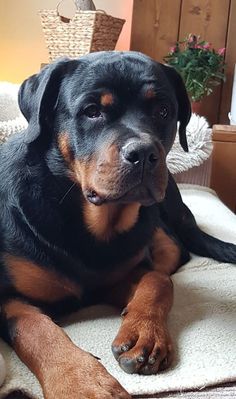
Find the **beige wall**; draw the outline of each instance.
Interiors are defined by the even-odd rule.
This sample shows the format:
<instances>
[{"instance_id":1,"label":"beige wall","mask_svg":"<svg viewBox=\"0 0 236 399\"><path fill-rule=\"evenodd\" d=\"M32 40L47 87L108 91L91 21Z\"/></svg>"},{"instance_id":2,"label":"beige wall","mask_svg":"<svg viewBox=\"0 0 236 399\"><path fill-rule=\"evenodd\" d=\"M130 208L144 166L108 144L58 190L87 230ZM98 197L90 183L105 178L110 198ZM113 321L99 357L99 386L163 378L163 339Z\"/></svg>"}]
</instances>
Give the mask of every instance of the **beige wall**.
<instances>
[{"instance_id":1,"label":"beige wall","mask_svg":"<svg viewBox=\"0 0 236 399\"><path fill-rule=\"evenodd\" d=\"M0 0L0 80L5 80L15 82L20 82L30 75L38 71L41 63L46 63L48 60L47 52L37 11L41 8L55 8L58 2L57 0ZM117 45L117 50L128 50L130 41L131 20L133 0L94 0L97 9L104 9L108 14L127 19ZM70 11L72 9L72 0L65 0L63 8L67 3Z\"/></svg>"}]
</instances>

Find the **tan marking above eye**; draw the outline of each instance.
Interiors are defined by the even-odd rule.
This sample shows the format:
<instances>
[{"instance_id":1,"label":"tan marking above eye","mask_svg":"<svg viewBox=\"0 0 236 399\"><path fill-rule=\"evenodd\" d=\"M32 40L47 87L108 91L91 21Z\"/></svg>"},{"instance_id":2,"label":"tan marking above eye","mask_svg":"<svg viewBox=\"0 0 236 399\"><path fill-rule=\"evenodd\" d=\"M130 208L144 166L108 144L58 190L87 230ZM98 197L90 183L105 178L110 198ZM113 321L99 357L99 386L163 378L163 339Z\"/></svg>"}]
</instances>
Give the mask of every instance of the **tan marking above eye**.
<instances>
[{"instance_id":1,"label":"tan marking above eye","mask_svg":"<svg viewBox=\"0 0 236 399\"><path fill-rule=\"evenodd\" d=\"M102 106L108 106L113 104L114 102L114 98L112 94L113 93L105 93L101 96L101 100L100 101Z\"/></svg>"}]
</instances>

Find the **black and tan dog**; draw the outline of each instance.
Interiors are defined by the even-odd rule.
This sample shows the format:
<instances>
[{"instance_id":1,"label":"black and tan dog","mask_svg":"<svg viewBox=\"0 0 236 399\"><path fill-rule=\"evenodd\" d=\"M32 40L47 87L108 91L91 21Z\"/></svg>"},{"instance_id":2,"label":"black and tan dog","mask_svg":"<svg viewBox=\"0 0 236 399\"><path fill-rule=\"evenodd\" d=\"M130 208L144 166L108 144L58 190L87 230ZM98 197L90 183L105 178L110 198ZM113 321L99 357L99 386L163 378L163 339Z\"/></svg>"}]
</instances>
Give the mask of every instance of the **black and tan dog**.
<instances>
[{"instance_id":1,"label":"black and tan dog","mask_svg":"<svg viewBox=\"0 0 236 399\"><path fill-rule=\"evenodd\" d=\"M193 215L183 203L178 190L166 166L166 155L172 146L178 120L181 146L187 151L185 129L190 117L190 106L183 83L175 71L139 53L100 52L88 55L78 60L61 60L49 66L23 83L19 93L19 105L29 124L28 130L13 137L1 147L0 186L0 236L1 266L0 270L1 334L13 347L19 356L38 378L42 386L45 398L54 399L130 398L130 396L93 356L76 347L55 322L61 315L92 303L105 302L124 308L122 325L112 345L114 355L122 369L129 373L153 374L168 367L173 357L171 340L167 328L167 316L172 304L172 285L170 276L178 267L189 259L189 251L223 261L236 262L236 246L222 242L204 233L197 227Z\"/></svg>"}]
</instances>

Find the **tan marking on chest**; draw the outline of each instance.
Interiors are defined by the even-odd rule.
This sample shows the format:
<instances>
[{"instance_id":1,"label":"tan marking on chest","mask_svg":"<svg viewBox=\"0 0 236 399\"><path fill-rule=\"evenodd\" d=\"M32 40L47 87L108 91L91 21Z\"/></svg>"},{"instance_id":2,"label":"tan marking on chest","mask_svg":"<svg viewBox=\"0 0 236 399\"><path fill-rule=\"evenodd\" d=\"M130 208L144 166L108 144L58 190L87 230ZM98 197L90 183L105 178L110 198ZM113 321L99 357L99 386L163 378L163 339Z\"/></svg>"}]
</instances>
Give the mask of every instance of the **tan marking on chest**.
<instances>
[{"instance_id":1,"label":"tan marking on chest","mask_svg":"<svg viewBox=\"0 0 236 399\"><path fill-rule=\"evenodd\" d=\"M15 257L6 253L4 256L4 262L7 267L8 272L13 284L17 291L32 299L48 302L52 303L72 296L79 298L81 297L81 287L63 276L54 271L47 269L21 257Z\"/></svg>"},{"instance_id":2,"label":"tan marking on chest","mask_svg":"<svg viewBox=\"0 0 236 399\"><path fill-rule=\"evenodd\" d=\"M140 204L135 202L130 204L125 205L105 204L98 207L94 205L84 201L83 212L84 220L87 227L90 232L98 239L103 241L107 241L116 235L130 230L134 225L138 219Z\"/></svg>"}]
</instances>

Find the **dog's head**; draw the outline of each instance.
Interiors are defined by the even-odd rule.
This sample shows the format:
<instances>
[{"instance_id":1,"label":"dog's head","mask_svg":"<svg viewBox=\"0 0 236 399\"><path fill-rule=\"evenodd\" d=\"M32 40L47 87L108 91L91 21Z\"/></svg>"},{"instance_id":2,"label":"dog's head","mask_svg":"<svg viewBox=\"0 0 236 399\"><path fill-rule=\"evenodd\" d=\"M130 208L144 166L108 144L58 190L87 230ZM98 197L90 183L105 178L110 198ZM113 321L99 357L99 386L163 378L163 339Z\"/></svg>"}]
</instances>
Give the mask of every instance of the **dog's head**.
<instances>
[{"instance_id":1,"label":"dog's head","mask_svg":"<svg viewBox=\"0 0 236 399\"><path fill-rule=\"evenodd\" d=\"M80 185L85 198L96 205L111 201L119 203L138 202L146 206L164 199L167 181L166 155L170 149L175 138L177 122L180 121L179 132L181 146L187 151L187 144L185 130L190 117L190 106L186 91L180 76L170 67L162 65L139 53L131 52L101 52L90 54L78 60L61 60L49 66L23 83L19 93L19 102L21 110L29 122L29 148L35 148L36 154L54 153L55 162L63 166L60 173L67 173L72 180Z\"/></svg>"}]
</instances>

